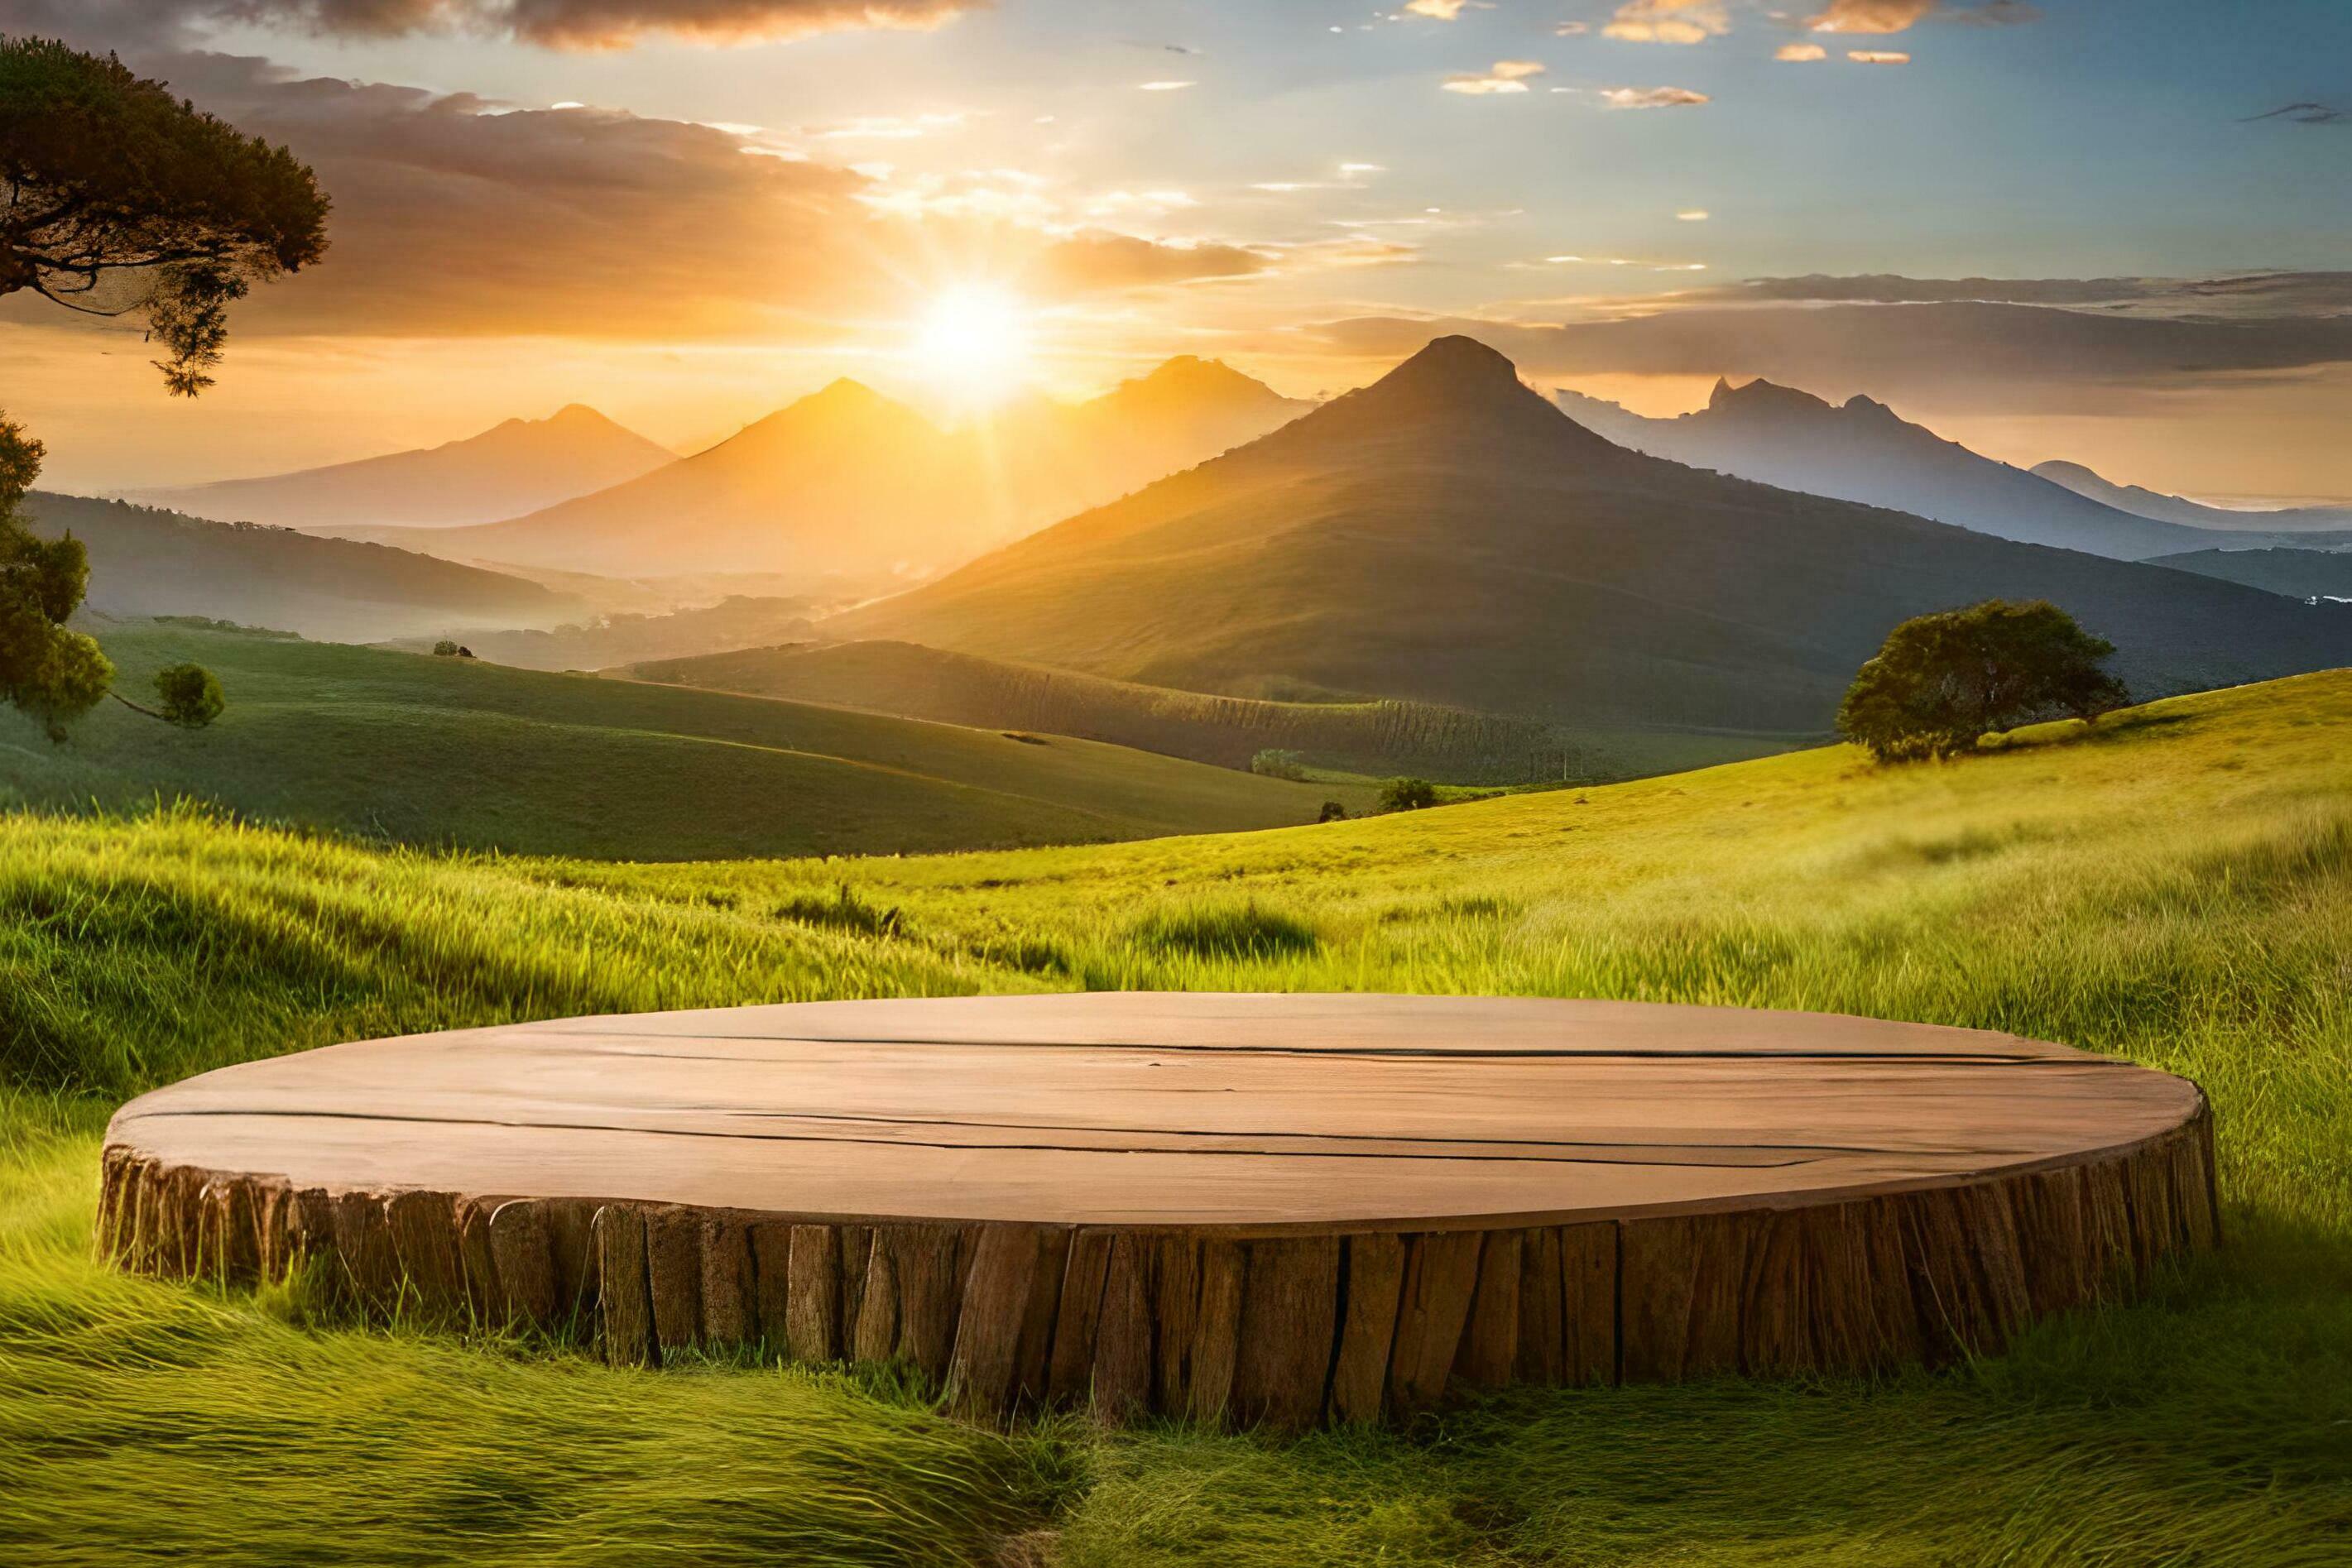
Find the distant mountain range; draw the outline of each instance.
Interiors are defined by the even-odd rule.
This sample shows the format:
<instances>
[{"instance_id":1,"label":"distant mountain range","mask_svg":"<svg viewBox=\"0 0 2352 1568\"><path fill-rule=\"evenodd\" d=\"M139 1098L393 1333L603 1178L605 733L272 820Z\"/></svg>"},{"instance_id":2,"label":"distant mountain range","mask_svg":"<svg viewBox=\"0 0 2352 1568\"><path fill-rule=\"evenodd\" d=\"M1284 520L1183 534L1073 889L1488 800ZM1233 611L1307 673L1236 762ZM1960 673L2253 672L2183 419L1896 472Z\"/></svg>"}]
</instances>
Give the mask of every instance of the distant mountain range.
<instances>
[{"instance_id":1,"label":"distant mountain range","mask_svg":"<svg viewBox=\"0 0 2352 1568\"><path fill-rule=\"evenodd\" d=\"M2352 529L2352 507L2307 507L2264 510L2238 510L2210 506L2139 486L2115 484L2083 465L2055 460L2035 465L2029 472L2105 505L2155 519L2209 529L2280 534Z\"/></svg>"},{"instance_id":2,"label":"distant mountain range","mask_svg":"<svg viewBox=\"0 0 2352 1568\"><path fill-rule=\"evenodd\" d=\"M1671 419L1652 419L1566 389L1554 397L1570 417L1620 445L1654 455L1794 490L1888 507L2002 538L2130 559L2200 549L2223 541L2207 531L2119 509L1942 438L1866 396L1834 404L1801 391L1759 380L1736 388L1718 380L1705 409Z\"/></svg>"},{"instance_id":3,"label":"distant mountain range","mask_svg":"<svg viewBox=\"0 0 2352 1568\"><path fill-rule=\"evenodd\" d=\"M482 626L550 625L583 616L583 602L538 583L390 547L257 526L197 518L155 508L36 491L22 506L36 533L50 538L69 531L86 545L90 569L86 605L94 613L115 616L194 615L343 641L440 635Z\"/></svg>"},{"instance_id":4,"label":"distant mountain range","mask_svg":"<svg viewBox=\"0 0 2352 1568\"><path fill-rule=\"evenodd\" d=\"M1335 695L1398 697L1558 721L1821 733L1857 666L1902 618L1991 597L2050 597L2119 643L2119 670L2143 696L2352 663L2352 612L2308 606L2232 583L2043 546L1696 469L1613 445L1522 384L1504 357L1465 337L1437 340L1387 376L1228 455L1021 540L927 586L824 622L826 636L888 638L1171 687L1255 696ZM2168 526L2098 509L2110 549L2159 547L2178 538ZM1857 409L1848 418L1900 426L1891 414ZM2080 507L2082 498L2020 475Z\"/></svg>"},{"instance_id":5,"label":"distant mountain range","mask_svg":"<svg viewBox=\"0 0 2352 1568\"><path fill-rule=\"evenodd\" d=\"M202 517L313 529L393 525L459 525L495 520L606 487L676 460L676 455L582 404L572 404L545 420L509 419L476 436L436 446L279 475L134 493L135 500Z\"/></svg>"},{"instance_id":6,"label":"distant mountain range","mask_svg":"<svg viewBox=\"0 0 2352 1568\"><path fill-rule=\"evenodd\" d=\"M943 431L918 412L852 381L839 380L702 452L595 493L494 524L409 536L401 541L457 559L629 576L708 571L787 572L804 581L919 577L957 564L989 547L1086 507L1100 503L1276 428L1307 408L1217 362L1181 357L1093 401L1068 406L1034 399L974 428Z\"/></svg>"}]
</instances>

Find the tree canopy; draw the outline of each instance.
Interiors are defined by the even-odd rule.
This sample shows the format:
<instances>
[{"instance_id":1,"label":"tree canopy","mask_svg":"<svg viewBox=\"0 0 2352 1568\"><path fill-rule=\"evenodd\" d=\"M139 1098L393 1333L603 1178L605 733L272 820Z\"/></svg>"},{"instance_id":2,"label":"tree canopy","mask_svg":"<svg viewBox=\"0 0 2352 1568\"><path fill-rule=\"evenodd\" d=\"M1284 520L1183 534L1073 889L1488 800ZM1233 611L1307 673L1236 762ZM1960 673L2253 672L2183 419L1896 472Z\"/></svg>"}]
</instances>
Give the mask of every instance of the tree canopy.
<instances>
[{"instance_id":1,"label":"tree canopy","mask_svg":"<svg viewBox=\"0 0 2352 1568\"><path fill-rule=\"evenodd\" d=\"M64 625L83 598L89 572L81 542L70 538L43 541L26 528L16 509L38 472L44 448L12 422L0 415L0 699L14 704L39 722L52 739L63 739L65 721L84 713L107 694L114 669L93 639Z\"/></svg>"},{"instance_id":2,"label":"tree canopy","mask_svg":"<svg viewBox=\"0 0 2352 1568\"><path fill-rule=\"evenodd\" d=\"M310 169L285 148L246 134L109 57L100 58L46 39L0 37L0 297L24 289L88 314L142 316L168 357L156 362L172 393L193 396L209 385L226 339L226 309L257 282L298 270L323 254L328 202Z\"/></svg>"},{"instance_id":3,"label":"tree canopy","mask_svg":"<svg viewBox=\"0 0 2352 1568\"><path fill-rule=\"evenodd\" d=\"M1952 754L1972 748L1984 733L2062 716L2092 720L2130 700L2122 681L2103 668L2115 645L2084 629L2068 613L2048 601L1987 601L1965 609L1918 616L1899 624L1857 675L1838 713L1838 731L1884 760Z\"/></svg>"}]
</instances>

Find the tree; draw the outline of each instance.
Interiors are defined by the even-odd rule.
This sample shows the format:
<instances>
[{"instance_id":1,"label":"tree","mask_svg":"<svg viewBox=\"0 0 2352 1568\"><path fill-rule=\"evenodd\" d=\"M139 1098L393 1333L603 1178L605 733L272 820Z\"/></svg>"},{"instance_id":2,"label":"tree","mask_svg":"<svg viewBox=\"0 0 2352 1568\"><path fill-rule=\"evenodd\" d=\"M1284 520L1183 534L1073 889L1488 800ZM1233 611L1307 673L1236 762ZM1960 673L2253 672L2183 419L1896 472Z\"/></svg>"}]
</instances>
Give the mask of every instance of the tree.
<instances>
[{"instance_id":1,"label":"tree","mask_svg":"<svg viewBox=\"0 0 2352 1568\"><path fill-rule=\"evenodd\" d=\"M88 578L86 551L75 538L43 540L29 533L16 508L37 475L44 451L40 444L25 436L18 425L0 415L0 696L32 716L53 740L62 740L65 722L88 711L109 691L114 669L93 639L65 625L83 598Z\"/></svg>"},{"instance_id":2,"label":"tree","mask_svg":"<svg viewBox=\"0 0 2352 1568\"><path fill-rule=\"evenodd\" d=\"M1260 749L1254 755L1250 767L1252 772L1263 776L1302 782L1307 777L1305 759L1301 752L1292 749L1268 747Z\"/></svg>"},{"instance_id":3,"label":"tree","mask_svg":"<svg viewBox=\"0 0 2352 1568\"><path fill-rule=\"evenodd\" d=\"M206 726L222 712L226 703L219 682L207 669L189 662L168 666L157 674L153 683L160 701L163 718L191 729Z\"/></svg>"},{"instance_id":4,"label":"tree","mask_svg":"<svg viewBox=\"0 0 2352 1568\"><path fill-rule=\"evenodd\" d=\"M25 289L84 314L142 316L168 357L156 362L171 393L194 397L210 384L226 337L226 308L247 293L251 283L298 270L323 254L328 204L310 171L288 151L247 135L121 66L44 39L0 37L0 298ZM43 447L0 416L0 696L36 718L53 740L110 690L114 669L93 640L66 626L87 590L87 555L79 540L37 538L16 510L38 474ZM205 723L221 709L219 683L195 666L176 666L162 715L181 723Z\"/></svg>"},{"instance_id":5,"label":"tree","mask_svg":"<svg viewBox=\"0 0 2352 1568\"><path fill-rule=\"evenodd\" d=\"M1318 824L1347 820L1347 811L1343 803L1337 800L1326 800L1322 805L1317 820Z\"/></svg>"},{"instance_id":6,"label":"tree","mask_svg":"<svg viewBox=\"0 0 2352 1568\"><path fill-rule=\"evenodd\" d=\"M1380 809L1384 812L1424 809L1437 804L1435 787L1427 780L1416 778L1399 777L1386 780L1379 799Z\"/></svg>"},{"instance_id":7,"label":"tree","mask_svg":"<svg viewBox=\"0 0 2352 1568\"><path fill-rule=\"evenodd\" d=\"M2048 601L1987 601L1965 609L1914 617L1893 630L1877 655L1864 664L1840 708L1839 733L1869 749L1881 760L1949 755L1973 748L1982 734L2046 718L2071 716L2090 722L2130 700L2122 681L2103 668L2115 645L2081 627L2069 614Z\"/></svg>"},{"instance_id":8,"label":"tree","mask_svg":"<svg viewBox=\"0 0 2352 1568\"><path fill-rule=\"evenodd\" d=\"M286 150L239 131L121 65L38 38L0 38L0 298L25 289L86 314L142 316L169 357L156 361L172 393L194 396L210 384L226 339L226 309L257 281L297 271L323 254L328 202L309 169Z\"/></svg>"},{"instance_id":9,"label":"tree","mask_svg":"<svg viewBox=\"0 0 2352 1568\"><path fill-rule=\"evenodd\" d=\"M434 656L447 657L456 657L459 652L459 645L454 640L441 639L436 642L432 651Z\"/></svg>"}]
</instances>

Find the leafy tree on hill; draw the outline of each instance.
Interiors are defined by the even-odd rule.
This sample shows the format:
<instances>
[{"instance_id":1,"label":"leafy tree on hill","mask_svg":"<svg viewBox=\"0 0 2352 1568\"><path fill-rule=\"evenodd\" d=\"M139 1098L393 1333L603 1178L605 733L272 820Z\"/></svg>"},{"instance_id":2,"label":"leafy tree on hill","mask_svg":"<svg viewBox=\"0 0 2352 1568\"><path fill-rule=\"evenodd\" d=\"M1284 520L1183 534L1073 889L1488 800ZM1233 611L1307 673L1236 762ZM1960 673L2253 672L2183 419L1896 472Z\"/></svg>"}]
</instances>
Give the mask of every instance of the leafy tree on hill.
<instances>
[{"instance_id":1,"label":"leafy tree on hill","mask_svg":"<svg viewBox=\"0 0 2352 1568\"><path fill-rule=\"evenodd\" d=\"M2040 720L2069 716L2089 722L2129 701L2124 684L2103 667L2115 645L2081 627L2071 616L2048 601L1987 601L1965 609L1914 617L1893 630L1877 655L1864 664L1843 703L1837 720L1841 735L1868 748L1882 761L1958 753L1973 748L1983 734Z\"/></svg>"},{"instance_id":2,"label":"leafy tree on hill","mask_svg":"<svg viewBox=\"0 0 2352 1568\"><path fill-rule=\"evenodd\" d=\"M154 685L162 706L161 714L167 721L189 727L203 727L218 716L226 705L219 682L207 669L189 662L168 666L154 676Z\"/></svg>"},{"instance_id":3,"label":"leafy tree on hill","mask_svg":"<svg viewBox=\"0 0 2352 1568\"><path fill-rule=\"evenodd\" d=\"M1380 810L1384 812L1424 809L1435 805L1437 799L1435 788L1430 781L1422 779L1400 777L1389 779L1383 786L1379 800Z\"/></svg>"},{"instance_id":4,"label":"leafy tree on hill","mask_svg":"<svg viewBox=\"0 0 2352 1568\"><path fill-rule=\"evenodd\" d=\"M323 254L328 204L310 171L285 149L246 135L121 65L37 38L0 37L0 298L26 290L87 315L142 317L168 357L156 362L171 393L194 397L210 384L226 337L226 310L256 281L295 271ZM38 474L43 446L0 417L0 697L35 717L53 739L110 691L114 670L93 639L67 628L87 589L88 556L79 540L36 538L15 510ZM219 684L197 666L177 666L159 694L173 722L202 725L221 709Z\"/></svg>"},{"instance_id":5,"label":"leafy tree on hill","mask_svg":"<svg viewBox=\"0 0 2352 1568\"><path fill-rule=\"evenodd\" d=\"M1250 767L1252 772L1262 776L1303 782L1307 776L1304 756L1299 751L1286 748L1269 747L1260 749L1254 755Z\"/></svg>"}]
</instances>

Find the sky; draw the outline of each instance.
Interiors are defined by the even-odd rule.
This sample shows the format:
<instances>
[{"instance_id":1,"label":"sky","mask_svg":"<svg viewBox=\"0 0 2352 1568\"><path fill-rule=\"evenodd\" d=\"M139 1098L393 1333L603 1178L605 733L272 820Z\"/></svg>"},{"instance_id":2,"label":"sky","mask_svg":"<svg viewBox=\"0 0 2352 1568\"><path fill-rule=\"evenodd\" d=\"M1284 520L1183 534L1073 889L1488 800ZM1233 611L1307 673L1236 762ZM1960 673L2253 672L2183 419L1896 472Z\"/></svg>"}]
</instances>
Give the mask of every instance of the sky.
<instances>
[{"instance_id":1,"label":"sky","mask_svg":"<svg viewBox=\"0 0 2352 1568\"><path fill-rule=\"evenodd\" d=\"M845 373L950 417L1021 386L1081 396L1180 351L1219 357L1296 396L1358 385L1440 331L1469 331L1511 354L1533 385L1570 385L1657 414L1696 406L1717 376L1768 375L1837 399L1862 392L2011 462L2067 456L2126 480L2213 497L2352 497L2352 45L2345 0L1401 0L1400 5L919 0L0 0L0 26L104 48L313 163L336 204L327 259L244 305L217 387L198 402L166 399L134 327L82 322L21 294L0 305L0 404L47 441L50 484L99 491L264 472L447 440L578 400L688 451Z\"/></svg>"}]
</instances>

